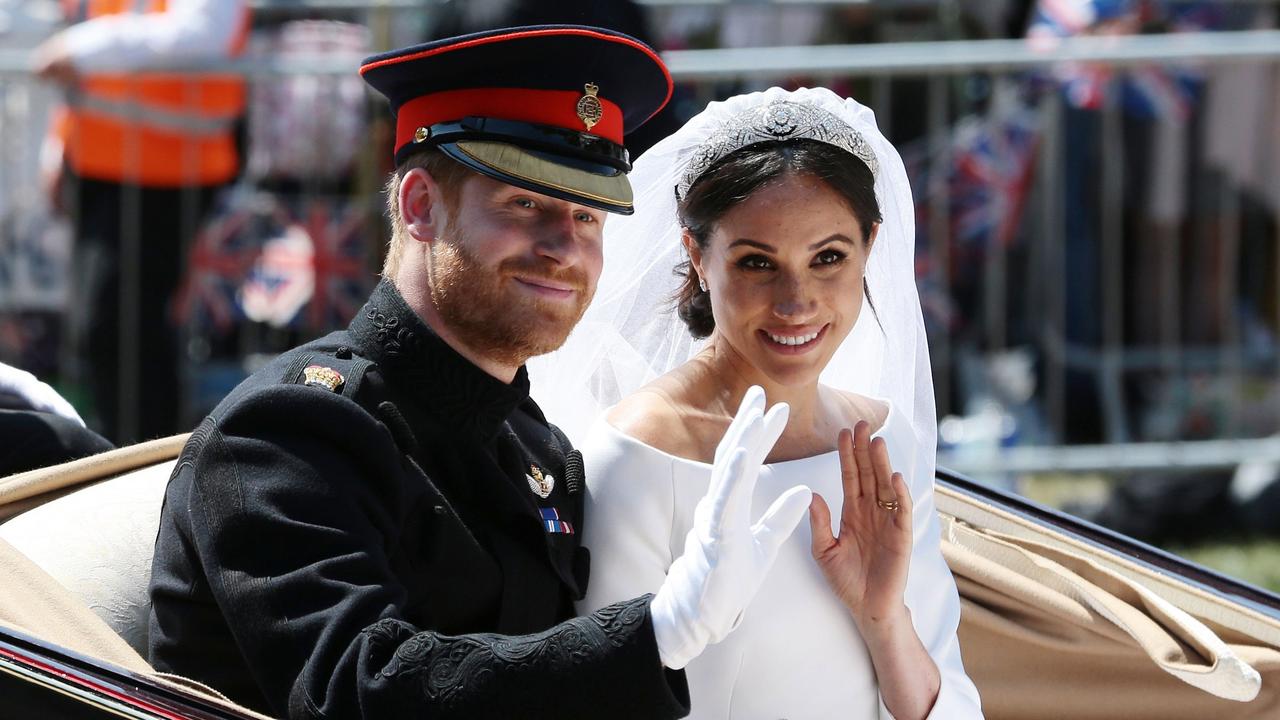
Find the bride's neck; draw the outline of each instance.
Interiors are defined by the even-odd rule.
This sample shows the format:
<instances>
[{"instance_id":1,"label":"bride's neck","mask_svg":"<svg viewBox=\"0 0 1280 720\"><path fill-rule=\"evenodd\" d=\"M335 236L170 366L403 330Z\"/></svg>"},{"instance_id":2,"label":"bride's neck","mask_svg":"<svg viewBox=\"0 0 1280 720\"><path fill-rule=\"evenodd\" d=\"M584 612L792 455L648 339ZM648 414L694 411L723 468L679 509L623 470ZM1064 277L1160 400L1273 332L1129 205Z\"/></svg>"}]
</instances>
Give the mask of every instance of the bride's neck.
<instances>
[{"instance_id":1,"label":"bride's neck","mask_svg":"<svg viewBox=\"0 0 1280 720\"><path fill-rule=\"evenodd\" d=\"M784 401L790 406L787 427L772 456L801 456L814 450L813 444L834 446L834 436L826 438L829 420L823 406L817 378L807 383L792 385L779 384L760 371L720 339L714 338L694 360L701 366L703 377L699 385L712 392L713 396L707 398L706 409L723 412L729 419L734 416L748 388L757 384L764 389L768 407Z\"/></svg>"}]
</instances>

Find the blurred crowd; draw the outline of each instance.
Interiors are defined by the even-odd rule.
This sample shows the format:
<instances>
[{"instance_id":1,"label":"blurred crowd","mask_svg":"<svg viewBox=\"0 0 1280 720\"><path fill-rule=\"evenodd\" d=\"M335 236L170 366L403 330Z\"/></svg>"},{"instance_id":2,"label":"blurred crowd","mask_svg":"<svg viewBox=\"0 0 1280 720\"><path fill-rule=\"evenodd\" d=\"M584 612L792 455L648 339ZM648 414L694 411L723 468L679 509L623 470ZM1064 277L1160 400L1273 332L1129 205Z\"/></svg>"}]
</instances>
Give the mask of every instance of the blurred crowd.
<instances>
[{"instance_id":1,"label":"blurred crowd","mask_svg":"<svg viewBox=\"0 0 1280 720\"><path fill-rule=\"evenodd\" d=\"M139 80L138 71L251 58L344 60L416 41L502 26L542 23L582 23L616 28L664 50L1013 38L1044 47L1071 36L1206 32L1277 27L1275 3L1130 0L968 0L956 2L649 4L620 0L424 0L420 8L310 9L302 2L154 0L138 15L125 0L0 0L0 50L27 51L41 82L9 70L0 87L0 359L55 384L96 432L119 444L186 430L242 378L278 350L346 324L372 286L385 242L379 191L390 162L388 121L354 76L290 71L243 81L231 75ZM1123 69L1078 64L999 74L783 78L784 85L822 84L875 106L888 137L902 149L917 201L917 267L939 382L942 448L962 455L1016 445L1263 436L1280 430L1277 218L1280 214L1280 68L1273 62L1242 65L1164 64ZM635 156L713 99L780 82L772 78L680 84L666 112L627 143ZM154 130L154 119L187 121L185 164L149 160L154 137L118 158L97 158L102 138L137 127ZM1047 324L1046 268L1067 278L1061 328ZM91 126L112 102L141 100L115 117L125 130ZM1057 219L1058 261L1043 258L1044 230ZM946 91L940 136L929 105L940 81ZM1108 264L1119 258L1119 298L1107 287ZM1068 401L1055 410L1046 398L1052 380Z\"/></svg>"}]
</instances>

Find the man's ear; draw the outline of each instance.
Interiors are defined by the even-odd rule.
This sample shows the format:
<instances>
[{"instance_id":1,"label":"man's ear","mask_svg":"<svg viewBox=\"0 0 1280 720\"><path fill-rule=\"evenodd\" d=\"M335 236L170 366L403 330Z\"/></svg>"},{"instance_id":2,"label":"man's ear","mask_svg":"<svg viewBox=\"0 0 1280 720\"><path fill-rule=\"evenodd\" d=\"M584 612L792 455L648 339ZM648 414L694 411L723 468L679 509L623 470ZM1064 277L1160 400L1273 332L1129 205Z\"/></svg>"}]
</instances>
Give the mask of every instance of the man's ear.
<instances>
[{"instance_id":1,"label":"man's ear","mask_svg":"<svg viewBox=\"0 0 1280 720\"><path fill-rule=\"evenodd\" d=\"M422 168L415 168L406 172L399 185L399 204L400 218L410 238L422 242L430 242L443 233L447 220L447 210L440 187L428 171Z\"/></svg>"}]
</instances>

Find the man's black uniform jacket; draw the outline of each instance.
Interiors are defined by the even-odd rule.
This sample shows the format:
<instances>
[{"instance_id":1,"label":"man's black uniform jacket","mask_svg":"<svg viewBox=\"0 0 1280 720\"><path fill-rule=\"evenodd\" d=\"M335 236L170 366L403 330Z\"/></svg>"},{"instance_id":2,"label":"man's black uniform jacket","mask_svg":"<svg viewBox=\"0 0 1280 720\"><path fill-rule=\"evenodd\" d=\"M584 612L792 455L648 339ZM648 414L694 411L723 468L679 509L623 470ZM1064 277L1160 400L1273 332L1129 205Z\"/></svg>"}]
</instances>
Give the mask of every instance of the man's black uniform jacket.
<instances>
[{"instance_id":1,"label":"man's black uniform jacket","mask_svg":"<svg viewBox=\"0 0 1280 720\"><path fill-rule=\"evenodd\" d=\"M580 546L583 490L564 436L548 425L529 395L525 370L508 386L456 354L412 312L392 285L382 283L349 328L283 354L234 390L196 430L182 453L167 490L151 580L150 660L157 669L203 681L244 705L295 718L401 718L444 717L669 718L688 713L684 675L661 667L645 596L574 619L572 602L586 590L588 555ZM339 372L344 380L335 390L315 383L316 366Z\"/></svg>"}]
</instances>

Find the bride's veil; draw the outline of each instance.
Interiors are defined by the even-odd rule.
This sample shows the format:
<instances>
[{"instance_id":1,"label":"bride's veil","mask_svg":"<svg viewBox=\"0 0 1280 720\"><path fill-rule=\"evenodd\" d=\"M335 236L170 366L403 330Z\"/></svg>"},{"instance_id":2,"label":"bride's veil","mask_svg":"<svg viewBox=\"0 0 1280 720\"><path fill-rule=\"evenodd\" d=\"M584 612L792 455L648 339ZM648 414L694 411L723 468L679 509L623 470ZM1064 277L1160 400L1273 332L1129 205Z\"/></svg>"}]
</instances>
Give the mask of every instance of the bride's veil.
<instances>
[{"instance_id":1,"label":"bride's veil","mask_svg":"<svg viewBox=\"0 0 1280 720\"><path fill-rule=\"evenodd\" d=\"M890 401L909 420L917 439L915 471L932 477L936 435L935 403L925 331L914 274L914 211L909 184L899 154L878 130L872 110L853 100L842 98L823 87L790 91L775 88L714 103L637 160L630 177L635 193L636 215L611 215L604 227L604 267L595 299L562 349L528 362L533 395L550 421L563 429L571 439L584 439L590 426L610 405L689 359L701 347L675 313L673 296L681 281L674 270L685 258L677 219L675 189L693 153L730 118L780 99L817 106L829 111L859 132L875 152L879 167L874 186L884 220L869 259L866 276L875 316L866 303L853 329L822 374L824 384Z\"/></svg>"}]
</instances>

